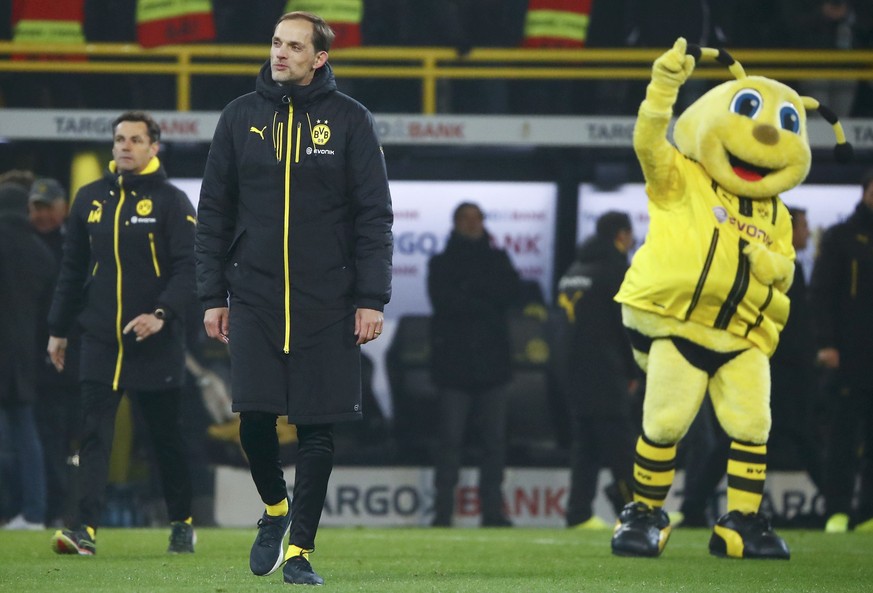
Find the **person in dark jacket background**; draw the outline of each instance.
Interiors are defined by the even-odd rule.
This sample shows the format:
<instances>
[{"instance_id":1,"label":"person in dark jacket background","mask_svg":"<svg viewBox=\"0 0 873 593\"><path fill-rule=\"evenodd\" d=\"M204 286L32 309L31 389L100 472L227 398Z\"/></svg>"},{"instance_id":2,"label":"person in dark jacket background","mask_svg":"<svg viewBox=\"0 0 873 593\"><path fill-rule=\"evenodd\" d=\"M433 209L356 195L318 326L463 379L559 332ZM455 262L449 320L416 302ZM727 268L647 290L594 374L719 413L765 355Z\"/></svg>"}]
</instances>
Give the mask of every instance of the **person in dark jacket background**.
<instances>
[{"instance_id":1,"label":"person in dark jacket background","mask_svg":"<svg viewBox=\"0 0 873 593\"><path fill-rule=\"evenodd\" d=\"M829 374L827 384L830 424L824 474L824 490L827 521L825 530L834 533L844 532L853 527L857 530L873 530L873 371L873 233L873 169L865 175L862 184L862 197L854 212L847 220L828 229L822 239L810 286L813 306L813 319L817 349L817 361ZM861 475L861 486L857 501L857 506L853 505L854 486L859 471Z\"/></svg>"},{"instance_id":2,"label":"person in dark jacket background","mask_svg":"<svg viewBox=\"0 0 873 593\"><path fill-rule=\"evenodd\" d=\"M69 215L60 274L49 314L49 354L57 371L64 371L66 360L67 337L77 319L82 331L79 369L83 420L77 481L79 498L74 529L57 530L52 541L56 553L92 555L96 552L96 532L102 511L117 409L123 392L127 392L142 411L154 446L171 527L168 553L193 553L193 529L191 523L191 486L179 421L181 390L184 379L184 311L194 297L194 209L184 193L167 181L167 175L158 157L160 128L147 112L125 112L113 122L113 160L102 178L79 189Z\"/></svg>"},{"instance_id":3,"label":"person in dark jacket background","mask_svg":"<svg viewBox=\"0 0 873 593\"><path fill-rule=\"evenodd\" d=\"M208 156L199 203L199 224L195 243L198 289L208 336L230 344L232 409L240 414L240 437L257 490L266 508L258 524L259 532L250 552L250 568L255 575L269 575L282 566L285 583L318 585L324 582L309 564L333 466L333 424L362 418L361 345L379 337L382 330L383 309L390 297L393 216L385 163L372 115L362 104L339 92L327 57L334 33L320 16L293 11L280 17L275 26L269 59L256 79L255 91L231 102L221 114ZM298 444L293 497L289 503L275 426L281 414L297 426ZM282 540L289 534L287 554Z\"/></svg>"},{"instance_id":4,"label":"person in dark jacket background","mask_svg":"<svg viewBox=\"0 0 873 593\"><path fill-rule=\"evenodd\" d=\"M75 454L79 441L80 420L80 402L78 374L78 338L74 335L69 337L64 370L60 373L55 369L45 347L49 337L47 322L48 309L52 302L47 299L41 312L38 336L36 385L39 404L36 409L37 423L43 445L47 483L46 524L54 526L58 523L62 524L71 510L70 505L71 477L75 467L67 461ZM67 193L57 180L49 178L37 178L32 185L29 197L30 223L38 238L48 247L55 259L57 270L62 259L65 224L68 213ZM54 287L57 276L51 281Z\"/></svg>"},{"instance_id":5,"label":"person in dark jacket background","mask_svg":"<svg viewBox=\"0 0 873 593\"><path fill-rule=\"evenodd\" d=\"M521 286L520 278L505 251L492 247L484 223L484 214L477 204L465 202L457 206L453 215L453 229L444 252L432 257L429 263L427 285L433 312L431 323L431 377L439 392L439 430L438 449L435 453L435 509L434 526L450 527L454 508L455 487L458 481L466 423L471 411L476 419L481 456L479 485L482 526L507 527L513 525L503 511L502 486L506 454L507 402L505 386L511 379L511 353L507 311L516 302Z\"/></svg>"},{"instance_id":6,"label":"person in dark jacket background","mask_svg":"<svg viewBox=\"0 0 873 593\"><path fill-rule=\"evenodd\" d=\"M566 334L568 345L565 350L563 376L572 418L570 490L566 516L566 526L587 529L608 529L608 525L592 512L600 467L608 467L612 473L620 500L617 504L616 515L624 504L632 500L631 490L635 435L631 420L632 396L639 384L630 345L621 320L621 306L612 299L621 285L628 266L628 253L634 243L630 218L623 212L610 211L599 217L596 224L596 234L580 245L576 259L558 283L559 304L566 315L570 327Z\"/></svg>"},{"instance_id":7,"label":"person in dark jacket background","mask_svg":"<svg viewBox=\"0 0 873 593\"><path fill-rule=\"evenodd\" d=\"M4 488L18 487L17 515L4 527L8 529L43 529L45 521L46 486L42 446L35 421L34 408L36 397L36 342L40 316L50 296L56 265L50 253L31 230L27 218L28 191L17 183L7 182L0 185L0 306L3 313L0 325L0 431L6 434L4 440L11 450L10 461L14 465L13 474L6 476Z\"/></svg>"}]
</instances>

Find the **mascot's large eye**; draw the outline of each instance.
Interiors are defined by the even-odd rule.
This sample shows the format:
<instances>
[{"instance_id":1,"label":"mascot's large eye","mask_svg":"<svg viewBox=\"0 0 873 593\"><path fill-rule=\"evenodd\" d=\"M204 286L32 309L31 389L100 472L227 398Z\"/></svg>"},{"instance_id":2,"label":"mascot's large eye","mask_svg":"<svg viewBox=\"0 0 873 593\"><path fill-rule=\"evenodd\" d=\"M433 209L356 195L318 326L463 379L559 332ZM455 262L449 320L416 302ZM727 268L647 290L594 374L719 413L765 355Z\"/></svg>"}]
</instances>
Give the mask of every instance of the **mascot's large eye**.
<instances>
[{"instance_id":1,"label":"mascot's large eye","mask_svg":"<svg viewBox=\"0 0 873 593\"><path fill-rule=\"evenodd\" d=\"M793 104L785 103L780 109L779 113L780 125L784 129L794 133L799 133L800 127L800 115L797 109Z\"/></svg>"},{"instance_id":2,"label":"mascot's large eye","mask_svg":"<svg viewBox=\"0 0 873 593\"><path fill-rule=\"evenodd\" d=\"M743 89L734 96L731 102L730 108L731 112L754 119L760 111L763 101L761 96L755 89Z\"/></svg>"}]
</instances>

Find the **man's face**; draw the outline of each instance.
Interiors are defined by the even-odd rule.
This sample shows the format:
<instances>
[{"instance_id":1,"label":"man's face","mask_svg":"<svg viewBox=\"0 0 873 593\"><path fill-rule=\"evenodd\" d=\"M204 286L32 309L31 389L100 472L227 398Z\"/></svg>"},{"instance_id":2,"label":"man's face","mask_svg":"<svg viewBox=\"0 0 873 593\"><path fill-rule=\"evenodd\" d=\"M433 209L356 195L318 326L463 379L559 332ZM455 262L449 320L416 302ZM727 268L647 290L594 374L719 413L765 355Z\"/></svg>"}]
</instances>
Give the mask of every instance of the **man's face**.
<instances>
[{"instance_id":1,"label":"man's face","mask_svg":"<svg viewBox=\"0 0 873 593\"><path fill-rule=\"evenodd\" d=\"M156 156L158 151L158 143L150 140L146 123L135 121L122 121L116 126L112 151L118 172L139 174L148 164L152 157Z\"/></svg>"},{"instance_id":2,"label":"man's face","mask_svg":"<svg viewBox=\"0 0 873 593\"><path fill-rule=\"evenodd\" d=\"M867 184L867 186L862 196L862 201L869 209L873 210L873 182Z\"/></svg>"},{"instance_id":3,"label":"man's face","mask_svg":"<svg viewBox=\"0 0 873 593\"><path fill-rule=\"evenodd\" d=\"M482 213L476 207L465 207L459 211L455 221L455 232L464 237L475 240L480 238L485 234L484 225L484 221Z\"/></svg>"},{"instance_id":4,"label":"man's face","mask_svg":"<svg viewBox=\"0 0 873 593\"><path fill-rule=\"evenodd\" d=\"M313 24L304 19L289 19L279 23L276 27L272 41L270 56L272 79L278 83L290 83L298 85L306 85L310 83L317 68L321 67L327 60L327 51L316 52L313 43Z\"/></svg>"},{"instance_id":5,"label":"man's face","mask_svg":"<svg viewBox=\"0 0 873 593\"><path fill-rule=\"evenodd\" d=\"M31 202L29 205L29 216L32 227L40 234L44 234L55 230L61 226L66 217L67 211L67 203L63 200L56 200L50 203L38 202Z\"/></svg>"},{"instance_id":6,"label":"man's face","mask_svg":"<svg viewBox=\"0 0 873 593\"><path fill-rule=\"evenodd\" d=\"M803 250L807 247L810 235L810 231L806 213L802 212L796 212L792 218L793 228L793 248L798 251Z\"/></svg>"}]
</instances>

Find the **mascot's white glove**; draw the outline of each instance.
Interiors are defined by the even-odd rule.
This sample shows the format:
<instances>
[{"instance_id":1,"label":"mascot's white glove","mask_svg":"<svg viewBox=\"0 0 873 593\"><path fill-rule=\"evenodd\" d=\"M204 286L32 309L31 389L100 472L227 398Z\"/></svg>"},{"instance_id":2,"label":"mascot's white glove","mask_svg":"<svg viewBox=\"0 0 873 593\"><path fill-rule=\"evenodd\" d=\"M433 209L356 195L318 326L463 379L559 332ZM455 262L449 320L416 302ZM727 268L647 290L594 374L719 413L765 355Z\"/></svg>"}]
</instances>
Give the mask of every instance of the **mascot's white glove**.
<instances>
[{"instance_id":1,"label":"mascot's white glove","mask_svg":"<svg viewBox=\"0 0 873 593\"><path fill-rule=\"evenodd\" d=\"M647 88L646 100L649 104L648 108L659 111L670 111L677 98L679 89L693 72L695 65L694 58L686 53L687 43L685 39L681 37L676 40L673 47L656 59L653 65L651 81Z\"/></svg>"},{"instance_id":2,"label":"mascot's white glove","mask_svg":"<svg viewBox=\"0 0 873 593\"><path fill-rule=\"evenodd\" d=\"M794 270L794 263L784 255L771 251L759 243L749 243L742 251L750 260L752 273L759 281L768 286L772 285L782 292L787 292L793 280Z\"/></svg>"}]
</instances>

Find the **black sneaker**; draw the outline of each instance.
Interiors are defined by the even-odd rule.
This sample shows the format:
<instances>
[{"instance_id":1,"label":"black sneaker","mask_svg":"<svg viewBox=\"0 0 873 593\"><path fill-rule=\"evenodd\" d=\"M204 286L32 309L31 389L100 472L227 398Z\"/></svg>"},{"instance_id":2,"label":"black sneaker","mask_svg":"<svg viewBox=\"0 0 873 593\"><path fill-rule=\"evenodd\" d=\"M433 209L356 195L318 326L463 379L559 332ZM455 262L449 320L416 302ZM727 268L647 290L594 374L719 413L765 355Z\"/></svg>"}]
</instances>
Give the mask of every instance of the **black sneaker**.
<instances>
[{"instance_id":1,"label":"black sneaker","mask_svg":"<svg viewBox=\"0 0 873 593\"><path fill-rule=\"evenodd\" d=\"M303 554L291 557L286 563L283 569L284 582L290 584L315 585L324 585L324 580L313 569L310 563Z\"/></svg>"},{"instance_id":2,"label":"black sneaker","mask_svg":"<svg viewBox=\"0 0 873 593\"><path fill-rule=\"evenodd\" d=\"M735 510L721 516L714 527L709 544L710 554L717 556L735 558L777 559L790 560L790 551L784 540L774 532L767 518L757 513L744 514Z\"/></svg>"},{"instance_id":3,"label":"black sneaker","mask_svg":"<svg viewBox=\"0 0 873 593\"><path fill-rule=\"evenodd\" d=\"M655 557L661 554L669 538L671 531L670 520L666 512L659 508L653 508L641 502L631 502L624 507L619 515L614 531L611 543L613 554L623 556Z\"/></svg>"},{"instance_id":4,"label":"black sneaker","mask_svg":"<svg viewBox=\"0 0 873 593\"><path fill-rule=\"evenodd\" d=\"M250 569L255 575L264 576L274 573L284 562L284 541L290 529L291 521L290 509L285 516L273 517L264 512L258 523L258 534L250 551Z\"/></svg>"},{"instance_id":5,"label":"black sneaker","mask_svg":"<svg viewBox=\"0 0 873 593\"><path fill-rule=\"evenodd\" d=\"M90 535L85 526L81 526L79 529L75 530L62 529L55 532L52 539L52 549L59 554L75 554L88 556L92 556L96 554L96 542Z\"/></svg>"},{"instance_id":6,"label":"black sneaker","mask_svg":"<svg viewBox=\"0 0 873 593\"><path fill-rule=\"evenodd\" d=\"M196 537L193 526L183 521L175 521L171 523L171 532L167 552L173 554L194 553L194 544L196 541Z\"/></svg>"},{"instance_id":7,"label":"black sneaker","mask_svg":"<svg viewBox=\"0 0 873 593\"><path fill-rule=\"evenodd\" d=\"M509 528L514 526L513 522L507 517L503 515L499 515L495 516L489 516L487 517L483 516L481 520L481 526L486 527Z\"/></svg>"}]
</instances>

